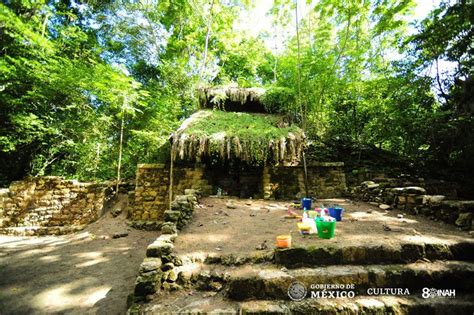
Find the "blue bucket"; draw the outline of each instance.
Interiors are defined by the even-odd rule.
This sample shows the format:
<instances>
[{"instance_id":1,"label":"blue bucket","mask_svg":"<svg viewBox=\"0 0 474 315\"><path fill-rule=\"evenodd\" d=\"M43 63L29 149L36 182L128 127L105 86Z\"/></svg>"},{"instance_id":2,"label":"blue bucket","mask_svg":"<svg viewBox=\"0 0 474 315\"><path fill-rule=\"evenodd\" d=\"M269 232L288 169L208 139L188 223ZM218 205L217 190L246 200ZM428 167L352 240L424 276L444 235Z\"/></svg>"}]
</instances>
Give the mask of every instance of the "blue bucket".
<instances>
[{"instance_id":1,"label":"blue bucket","mask_svg":"<svg viewBox=\"0 0 474 315\"><path fill-rule=\"evenodd\" d=\"M343 208L339 207L328 208L329 212L329 215L334 218L337 220L335 221L342 221L342 213L344 210Z\"/></svg>"},{"instance_id":2,"label":"blue bucket","mask_svg":"<svg viewBox=\"0 0 474 315\"><path fill-rule=\"evenodd\" d=\"M301 203L303 209L306 208L306 210L310 210L311 209L312 201L310 198L302 198Z\"/></svg>"}]
</instances>

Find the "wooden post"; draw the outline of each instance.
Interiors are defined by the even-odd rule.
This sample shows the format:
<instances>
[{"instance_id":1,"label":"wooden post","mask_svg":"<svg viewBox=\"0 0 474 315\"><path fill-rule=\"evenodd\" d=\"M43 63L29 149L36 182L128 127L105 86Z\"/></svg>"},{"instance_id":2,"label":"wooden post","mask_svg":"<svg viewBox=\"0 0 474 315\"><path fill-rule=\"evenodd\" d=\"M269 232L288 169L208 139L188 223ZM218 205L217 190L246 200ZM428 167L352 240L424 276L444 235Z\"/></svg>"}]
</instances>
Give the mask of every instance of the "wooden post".
<instances>
[{"instance_id":1,"label":"wooden post","mask_svg":"<svg viewBox=\"0 0 474 315\"><path fill-rule=\"evenodd\" d=\"M170 170L169 177L170 175L169 182L169 210L171 210L171 204L173 200L173 168L174 164L173 160L173 146L171 146L171 151L170 155L171 159L170 164Z\"/></svg>"}]
</instances>

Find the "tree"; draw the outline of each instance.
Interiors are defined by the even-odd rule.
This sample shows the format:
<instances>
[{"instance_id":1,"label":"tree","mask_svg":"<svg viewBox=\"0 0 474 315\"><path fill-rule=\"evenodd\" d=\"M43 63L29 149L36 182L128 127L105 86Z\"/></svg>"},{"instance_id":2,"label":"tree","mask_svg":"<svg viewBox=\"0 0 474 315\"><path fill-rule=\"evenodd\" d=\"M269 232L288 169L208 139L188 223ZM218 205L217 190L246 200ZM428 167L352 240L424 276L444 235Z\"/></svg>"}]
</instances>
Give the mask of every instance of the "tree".
<instances>
[{"instance_id":1,"label":"tree","mask_svg":"<svg viewBox=\"0 0 474 315\"><path fill-rule=\"evenodd\" d=\"M97 168L97 147L111 145L108 135L112 122L110 115L120 101L120 95L145 95L139 89L139 84L116 69L104 63L94 48L89 46L88 36L74 24L54 24L54 33L46 32L44 26L46 18L51 15L51 8L45 5L29 6L14 6L19 14L2 4L0 8L0 19L3 32L0 67L2 75L0 79L3 88L1 102L2 127L0 139L1 160L7 167L2 175L2 181L21 177L26 173L37 175L52 173L67 175L73 174L85 178L90 177L89 169ZM102 175L108 176L108 172L104 169ZM66 12L60 12L58 16L64 16Z\"/></svg>"}]
</instances>

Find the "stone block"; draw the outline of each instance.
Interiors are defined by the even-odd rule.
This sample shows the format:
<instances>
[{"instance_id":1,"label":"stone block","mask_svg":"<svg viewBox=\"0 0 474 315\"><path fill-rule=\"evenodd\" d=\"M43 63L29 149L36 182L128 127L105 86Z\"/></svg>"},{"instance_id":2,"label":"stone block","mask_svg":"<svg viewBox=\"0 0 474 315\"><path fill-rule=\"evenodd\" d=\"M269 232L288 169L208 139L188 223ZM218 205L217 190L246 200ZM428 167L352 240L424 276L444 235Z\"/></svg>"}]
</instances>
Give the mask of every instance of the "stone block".
<instances>
[{"instance_id":1,"label":"stone block","mask_svg":"<svg viewBox=\"0 0 474 315\"><path fill-rule=\"evenodd\" d=\"M151 244L147 247L147 251L146 253L147 257L160 257L164 255L167 255L171 253L174 247L175 246L171 243L160 240L156 240L155 242Z\"/></svg>"},{"instance_id":2,"label":"stone block","mask_svg":"<svg viewBox=\"0 0 474 315\"><path fill-rule=\"evenodd\" d=\"M455 224L463 229L468 230L471 228L472 224L472 220L473 214L470 212L466 212L464 213L460 213L458 217L455 222Z\"/></svg>"},{"instance_id":3,"label":"stone block","mask_svg":"<svg viewBox=\"0 0 474 315\"><path fill-rule=\"evenodd\" d=\"M185 189L184 191L185 195L196 195L198 194L197 190L193 189Z\"/></svg>"},{"instance_id":4,"label":"stone block","mask_svg":"<svg viewBox=\"0 0 474 315\"><path fill-rule=\"evenodd\" d=\"M172 270L167 271L167 275L166 280L169 282L175 282L178 278L178 272L174 269L170 269Z\"/></svg>"},{"instance_id":5,"label":"stone block","mask_svg":"<svg viewBox=\"0 0 474 315\"><path fill-rule=\"evenodd\" d=\"M454 257L448 245L445 244L427 243L425 245L426 258L430 259L431 260L439 260L443 259L446 260L450 260Z\"/></svg>"},{"instance_id":6,"label":"stone block","mask_svg":"<svg viewBox=\"0 0 474 315\"><path fill-rule=\"evenodd\" d=\"M401 255L402 261L407 262L414 262L419 259L425 257L425 245L423 244L409 243L405 244L402 244L401 253Z\"/></svg>"},{"instance_id":7,"label":"stone block","mask_svg":"<svg viewBox=\"0 0 474 315\"><path fill-rule=\"evenodd\" d=\"M411 186L407 187L404 187L403 189L404 193L409 194L424 195L426 194L426 190L424 188L416 186Z\"/></svg>"},{"instance_id":8,"label":"stone block","mask_svg":"<svg viewBox=\"0 0 474 315\"><path fill-rule=\"evenodd\" d=\"M149 217L151 221L155 221L159 218L159 214L155 211L152 211L149 215Z\"/></svg>"},{"instance_id":9,"label":"stone block","mask_svg":"<svg viewBox=\"0 0 474 315\"><path fill-rule=\"evenodd\" d=\"M161 227L161 233L164 234L176 234L177 232L177 228L176 224L169 222L165 222Z\"/></svg>"},{"instance_id":10,"label":"stone block","mask_svg":"<svg viewBox=\"0 0 474 315\"><path fill-rule=\"evenodd\" d=\"M441 202L447 197L443 195L423 195L423 199L422 202L423 204L436 205L441 204Z\"/></svg>"},{"instance_id":11,"label":"stone block","mask_svg":"<svg viewBox=\"0 0 474 315\"><path fill-rule=\"evenodd\" d=\"M188 202L188 196L186 195L178 195L175 197L175 201L179 204L187 204Z\"/></svg>"},{"instance_id":12,"label":"stone block","mask_svg":"<svg viewBox=\"0 0 474 315\"><path fill-rule=\"evenodd\" d=\"M363 182L362 185L369 190L374 190L380 187L380 184L377 184L373 182L367 181L368 182Z\"/></svg>"},{"instance_id":13,"label":"stone block","mask_svg":"<svg viewBox=\"0 0 474 315\"><path fill-rule=\"evenodd\" d=\"M474 201L472 200L464 200L460 202L462 208L462 212L469 212L473 213L474 211Z\"/></svg>"},{"instance_id":14,"label":"stone block","mask_svg":"<svg viewBox=\"0 0 474 315\"><path fill-rule=\"evenodd\" d=\"M460 212L461 207L462 209L462 203L461 205L460 201L454 200L445 200L441 202L441 207L443 211L450 212Z\"/></svg>"},{"instance_id":15,"label":"stone block","mask_svg":"<svg viewBox=\"0 0 474 315\"><path fill-rule=\"evenodd\" d=\"M143 297L147 295L152 294L156 292L158 287L161 285L161 281L162 273L157 271L153 271L148 273L140 274L137 278L135 284L135 296L139 296Z\"/></svg>"},{"instance_id":16,"label":"stone block","mask_svg":"<svg viewBox=\"0 0 474 315\"><path fill-rule=\"evenodd\" d=\"M407 195L406 198L406 203L411 204L416 204L416 195L410 194L412 195Z\"/></svg>"},{"instance_id":17,"label":"stone block","mask_svg":"<svg viewBox=\"0 0 474 315\"><path fill-rule=\"evenodd\" d=\"M164 220L167 222L177 222L180 220L181 216L181 212L180 211L176 211L169 210L165 211L164 212Z\"/></svg>"},{"instance_id":18,"label":"stone block","mask_svg":"<svg viewBox=\"0 0 474 315\"><path fill-rule=\"evenodd\" d=\"M162 261L161 258L155 257L146 257L140 266L140 270L139 268L140 273L145 273L158 270L160 269L162 265Z\"/></svg>"}]
</instances>

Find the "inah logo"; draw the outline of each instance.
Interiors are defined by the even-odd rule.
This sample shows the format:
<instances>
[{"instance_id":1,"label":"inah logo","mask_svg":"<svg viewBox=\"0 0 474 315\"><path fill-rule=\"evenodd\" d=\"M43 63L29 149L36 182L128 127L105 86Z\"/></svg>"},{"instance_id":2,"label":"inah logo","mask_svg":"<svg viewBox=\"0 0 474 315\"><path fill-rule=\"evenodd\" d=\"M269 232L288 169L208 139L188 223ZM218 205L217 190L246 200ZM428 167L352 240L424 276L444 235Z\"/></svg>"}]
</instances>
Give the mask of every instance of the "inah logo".
<instances>
[{"instance_id":1,"label":"inah logo","mask_svg":"<svg viewBox=\"0 0 474 315\"><path fill-rule=\"evenodd\" d=\"M305 285L300 282L294 282L289 286L288 291L288 295L290 298L291 299L295 301L299 301L303 300L306 296L307 292Z\"/></svg>"},{"instance_id":2,"label":"inah logo","mask_svg":"<svg viewBox=\"0 0 474 315\"><path fill-rule=\"evenodd\" d=\"M423 288L422 291L422 297L426 299L426 298L445 297L455 297L455 289L444 289L444 290L432 288Z\"/></svg>"}]
</instances>

